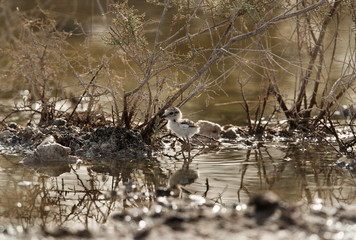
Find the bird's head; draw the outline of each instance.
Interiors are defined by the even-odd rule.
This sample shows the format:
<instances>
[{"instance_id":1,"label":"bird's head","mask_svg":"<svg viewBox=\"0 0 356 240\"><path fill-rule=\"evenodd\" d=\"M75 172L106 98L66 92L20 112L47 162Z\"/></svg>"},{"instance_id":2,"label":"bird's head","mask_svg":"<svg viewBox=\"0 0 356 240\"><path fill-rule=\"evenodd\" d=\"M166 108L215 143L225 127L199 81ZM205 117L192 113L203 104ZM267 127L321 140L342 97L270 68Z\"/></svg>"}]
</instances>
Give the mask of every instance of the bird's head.
<instances>
[{"instance_id":1,"label":"bird's head","mask_svg":"<svg viewBox=\"0 0 356 240\"><path fill-rule=\"evenodd\" d=\"M171 107L167 109L166 108L165 112L162 117L168 120L177 120L181 118L182 118L182 114L179 108L175 107Z\"/></svg>"}]
</instances>

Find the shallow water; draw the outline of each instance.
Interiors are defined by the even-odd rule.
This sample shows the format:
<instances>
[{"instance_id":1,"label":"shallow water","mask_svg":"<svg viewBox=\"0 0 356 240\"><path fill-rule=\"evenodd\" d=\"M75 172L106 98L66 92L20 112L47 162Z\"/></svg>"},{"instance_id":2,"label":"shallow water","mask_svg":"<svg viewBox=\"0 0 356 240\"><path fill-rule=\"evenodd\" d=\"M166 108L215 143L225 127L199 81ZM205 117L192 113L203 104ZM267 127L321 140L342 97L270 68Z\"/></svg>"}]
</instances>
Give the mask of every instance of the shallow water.
<instances>
[{"instance_id":1,"label":"shallow water","mask_svg":"<svg viewBox=\"0 0 356 240\"><path fill-rule=\"evenodd\" d=\"M338 157L331 148L315 144L306 144L286 143L265 143L249 146L242 144L226 146L197 155L198 149L192 150L193 159L190 164L184 163L181 155L169 148L155 160L106 159L91 164L26 167L19 163L21 157L0 155L0 228L11 226L17 231L36 225L54 226L59 225L65 226L94 227L107 221L111 213L123 211L132 207L149 208L156 197L156 189L165 189L170 186L180 183L175 192L178 197L184 197L190 194L204 196L211 201L229 205L236 204L247 204L251 196L266 190L273 190L284 202L308 205L313 207L336 206L356 203L356 181L352 173L334 165Z\"/></svg>"},{"instance_id":2,"label":"shallow water","mask_svg":"<svg viewBox=\"0 0 356 240\"><path fill-rule=\"evenodd\" d=\"M356 181L353 172L334 166L340 158L332 148L324 145L283 142L273 142L249 146L243 143L239 144L225 145L218 149L199 154L199 149L195 149L192 155L197 154L189 165L185 164L181 156L170 148L155 160L117 159L98 160L90 164L85 162L80 165L44 166L26 167L19 163L22 158L18 156L8 156L0 155L0 233L5 230L11 233L12 225L14 232L20 232L29 227L41 225L52 226L66 226L95 229L99 225L109 220L112 213L135 207L143 209L149 208L156 198L156 189L166 189L175 182L181 183L175 194L179 197L185 197L190 194L205 196L208 200L227 205L238 204L245 205L255 194L268 190L275 192L284 202L299 204L317 209L323 206L338 206L344 204L356 204ZM184 113L193 120L206 119L223 124L229 123L246 125L245 112L239 104L223 106L213 105L240 100L235 78L224 85L229 96L222 94L211 101L209 107L205 106L205 96L195 99L184 107ZM104 47L100 36L107 32L106 26L97 24L97 28L90 26L92 33L96 38L91 38L94 48ZM12 107L15 96L20 97L19 93L7 92L8 98L0 97L1 104ZM256 89L252 91L248 99L256 99L261 90L258 83ZM92 22L103 21L100 14L96 17L83 16ZM27 118L16 116L8 120L28 123ZM92 13L88 4L88 9L82 5L83 12ZM152 7L146 10L157 11L158 17L162 13ZM73 9L73 15L79 16ZM69 16L67 9L64 16ZM5 113L0 108L0 115ZM62 6L72 6L66 3ZM59 0L57 4L64 2Z\"/></svg>"}]
</instances>

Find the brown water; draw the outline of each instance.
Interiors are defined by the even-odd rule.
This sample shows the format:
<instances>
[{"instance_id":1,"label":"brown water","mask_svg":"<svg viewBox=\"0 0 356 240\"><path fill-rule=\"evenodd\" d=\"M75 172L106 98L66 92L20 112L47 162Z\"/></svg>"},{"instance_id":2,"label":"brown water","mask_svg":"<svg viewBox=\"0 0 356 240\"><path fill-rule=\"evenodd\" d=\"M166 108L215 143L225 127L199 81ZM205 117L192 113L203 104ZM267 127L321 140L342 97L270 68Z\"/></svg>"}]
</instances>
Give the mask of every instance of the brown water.
<instances>
[{"instance_id":1,"label":"brown water","mask_svg":"<svg viewBox=\"0 0 356 240\"><path fill-rule=\"evenodd\" d=\"M252 72L247 65L243 65L244 70L241 74L238 70L234 72L226 80L221 88L212 89L218 94L211 94L208 106L206 103L206 95L203 94L184 105L182 109L184 113L194 120L205 119L222 124L247 125L246 114L243 108L242 104L237 102L242 100L240 88L237 82L238 76L242 74L243 79L249 79L248 83L245 87L245 95L250 104L251 115L254 116L254 112L257 107L256 101L263 91L260 85L264 85L262 78L262 74L260 67L256 67ZM110 16L104 14L107 10L110 1L106 0L88 0L84 1L76 0L46 1L39 1L29 0L15 2L12 8L19 7L20 11L28 12L38 3L42 8L47 10L58 22L58 28L72 31L78 27L73 23L76 20L81 23L89 38L88 42L91 56L95 59L101 59L103 55L113 48L105 44L102 38L108 34L108 27L111 23ZM271 28L268 33L279 41L272 39L271 52L277 56L275 60L281 65L288 69L288 74L284 71L277 71L276 76L277 79L283 79L283 81L279 81L279 86L283 95L292 97L294 92L295 74L299 71L293 63L286 66L284 61L278 61L279 58L284 59L291 59L296 58L295 43L283 38L284 34L288 34L292 29L288 21L281 23L277 28ZM141 12L146 14L147 18L154 22L160 19L162 8L147 3L143 0L134 0L128 2ZM148 41L152 46L157 28L157 24L147 24L146 31ZM348 28L351 24L350 19L344 18L341 25L346 26L340 32L339 39L348 39L349 35ZM77 96L77 89L81 94L82 88L76 89L78 84L74 77L69 74L67 81L71 84L64 89L73 89ZM266 116L278 105L271 96L267 105ZM172 31L170 29L170 24L163 24L163 28L160 35L161 40ZM249 53L243 56L242 64L245 62L254 61L258 58L253 53ZM70 39L72 44L83 44L84 39L79 37L74 37ZM209 73L212 79L216 78L222 73L213 69ZM346 44L339 44L339 52L336 54L344 54L343 49L349 46ZM339 70L332 72L331 78L336 79L340 77ZM10 96L19 95L19 93L2 93L0 88L0 100L3 95ZM112 103L108 104L102 104L108 107L107 111L111 112L111 107ZM350 91L350 99L355 98L355 93ZM170 20L172 13L169 11L166 17ZM206 38L207 44L210 48L210 38ZM241 43L240 49L243 49L247 43ZM283 118L285 115L276 113L277 117ZM334 66L341 68L341 63L338 63ZM287 99L287 103L294 101L291 99ZM79 72L79 74L86 75L86 72ZM197 28L201 27L193 25L192 28ZM336 57L342 59L344 55ZM125 86L130 85L125 82ZM307 91L312 91L312 89L307 89Z\"/></svg>"},{"instance_id":2,"label":"brown water","mask_svg":"<svg viewBox=\"0 0 356 240\"><path fill-rule=\"evenodd\" d=\"M155 190L168 187L172 181L182 183L181 191L178 197L184 197L190 194L204 196L211 201L227 205L238 204L245 206L253 195L267 190L271 190L278 194L283 201L316 207L329 206L339 206L343 204L354 204L356 200L356 180L351 172L334 166L337 156L331 148L318 145L306 145L284 142L279 143L263 143L259 146L247 146L243 144L237 144L222 147L218 150L195 156L189 166L183 163L182 156L174 157L177 153L168 148L164 155L155 160L138 161L133 159L119 159L101 160L94 164L51 166L26 167L19 163L21 157L8 156L0 155L0 226L12 226L18 230L24 228L36 225L54 226L59 225L76 225L80 227L94 227L100 223L105 223L112 212L134 207L148 208L156 198ZM198 175L193 183L187 184L188 178L193 179ZM199 150L194 150L192 155L196 154Z\"/></svg>"},{"instance_id":3,"label":"brown water","mask_svg":"<svg viewBox=\"0 0 356 240\"><path fill-rule=\"evenodd\" d=\"M168 187L171 179L185 182L197 175L199 176L193 183L183 186L180 195L187 196L189 192L223 204L247 204L251 196L266 190L273 190L283 200L289 203L299 203L316 207L355 203L356 195L356 180L351 172L334 166L339 157L332 148L324 145L283 142L273 142L250 146L240 143L223 146L219 149L195 156L189 166L184 165L181 157L175 158L176 151L166 149L166 155L159 156L156 160L138 161L134 159L118 159L100 160L95 164L69 165L28 168L20 164L21 157L0 155L0 230L10 225L17 231L30 226L39 225L76 225L90 228L106 221L111 213L135 206L148 208L155 199L155 189ZM240 105L217 106L213 104L240 100L235 80L231 79L225 86L229 96L219 95L206 108L204 96L196 99L184 106L183 111L187 113L196 113L190 116L193 120L204 119L221 123L245 124L245 114ZM106 20L101 16L101 12L96 3L100 2L104 5L105 1L79 1L68 1L52 1L51 10L61 18L64 27L69 27L73 15L84 22L86 28L91 29L93 47L104 48L100 36L105 33ZM136 6L159 16L161 10L141 5L141 1L136 1ZM254 89L249 99L255 99L259 89ZM33 3L26 1L21 4L30 4L23 9L32 7ZM193 155L199 151L194 149ZM257 78L251 81L259 82Z\"/></svg>"}]
</instances>

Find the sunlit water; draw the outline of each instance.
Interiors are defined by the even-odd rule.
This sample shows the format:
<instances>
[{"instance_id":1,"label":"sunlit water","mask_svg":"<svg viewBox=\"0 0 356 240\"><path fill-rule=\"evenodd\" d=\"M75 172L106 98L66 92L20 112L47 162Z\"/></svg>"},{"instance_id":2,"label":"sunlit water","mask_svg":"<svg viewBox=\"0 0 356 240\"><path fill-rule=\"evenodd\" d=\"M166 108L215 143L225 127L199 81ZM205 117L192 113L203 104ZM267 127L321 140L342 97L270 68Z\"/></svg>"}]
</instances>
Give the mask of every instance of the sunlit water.
<instances>
[{"instance_id":1,"label":"sunlit water","mask_svg":"<svg viewBox=\"0 0 356 240\"><path fill-rule=\"evenodd\" d=\"M299 144L284 142L280 143L264 143L259 146L248 146L244 144L235 144L197 155L199 150L194 149L192 154L194 158L190 164L185 164L181 155L176 156L176 152L169 148L155 160L142 161L122 159L99 160L95 163L89 164L85 162L80 166L76 165L25 167L20 163L21 157L0 155L0 232L2 227L13 226L18 231L24 228L36 225L77 225L85 228L106 222L112 212L134 207L149 207L156 198L155 191L159 188L168 188L173 179L186 183L198 176L193 183L179 186L177 197L185 197L190 194L204 196L210 201L228 205L237 204L247 204L251 197L258 193L268 190L275 192L284 202L308 205L319 204L326 206L336 206L355 203L356 193L356 182L352 172L335 166L336 162L339 158L333 149L324 145ZM245 124L245 114L240 105L216 106L212 103L205 109L205 98L201 97L187 104L183 110L188 113L199 112L190 116L193 120L204 119L221 123ZM240 98L235 80L230 85L224 84L230 96L225 98L215 95L215 103L231 102ZM100 37L107 33L107 26L98 24L98 28L91 26L92 35L98 36L93 42L102 47L103 43ZM101 14L95 18L86 15L82 18L95 22L103 21ZM13 97L20 93L11 94L11 99L0 101L7 106L13 106ZM85 14L92 13L92 5L79 7ZM157 11L158 19L161 13L157 8L145 8L144 11ZM73 9L72 5L57 1L57 5L61 3ZM18 122L24 119L11 118L9 120ZM65 16L72 12L65 9ZM73 15L80 18L74 10ZM257 99L257 95L249 98Z\"/></svg>"},{"instance_id":2,"label":"sunlit water","mask_svg":"<svg viewBox=\"0 0 356 240\"><path fill-rule=\"evenodd\" d=\"M176 192L176 197L185 197L191 194L207 197L206 200L228 205L237 204L246 204L253 195L268 190L275 192L284 202L308 205L317 204L324 206L336 206L355 203L356 194L356 181L350 171L334 166L338 158L335 152L327 147L318 145L306 145L290 143L266 144L259 146L241 144L226 146L197 155L198 149L192 151L193 160L190 164L184 163L182 156L172 149L168 149L155 160L146 160L142 161L123 159L100 160L93 164L26 167L19 163L22 157L0 156L0 227L14 226L17 230L35 225L77 225L85 228L106 222L111 213L134 207L144 208L150 206L156 197L156 189L166 189L175 182L181 183Z\"/></svg>"}]
</instances>

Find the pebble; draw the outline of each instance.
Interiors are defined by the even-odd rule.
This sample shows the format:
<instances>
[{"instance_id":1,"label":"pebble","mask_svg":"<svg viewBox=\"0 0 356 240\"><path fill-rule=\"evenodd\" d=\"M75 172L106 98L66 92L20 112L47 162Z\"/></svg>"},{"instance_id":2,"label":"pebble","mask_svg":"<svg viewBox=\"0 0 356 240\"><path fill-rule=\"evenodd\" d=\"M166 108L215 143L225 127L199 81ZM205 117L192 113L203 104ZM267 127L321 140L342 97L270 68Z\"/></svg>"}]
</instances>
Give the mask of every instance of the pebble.
<instances>
[{"instance_id":1,"label":"pebble","mask_svg":"<svg viewBox=\"0 0 356 240\"><path fill-rule=\"evenodd\" d=\"M18 129L18 125L16 123L12 122L8 124L8 127L14 129Z\"/></svg>"},{"instance_id":2,"label":"pebble","mask_svg":"<svg viewBox=\"0 0 356 240\"><path fill-rule=\"evenodd\" d=\"M58 118L53 121L53 125L59 126L63 126L68 122L64 119Z\"/></svg>"}]
</instances>

